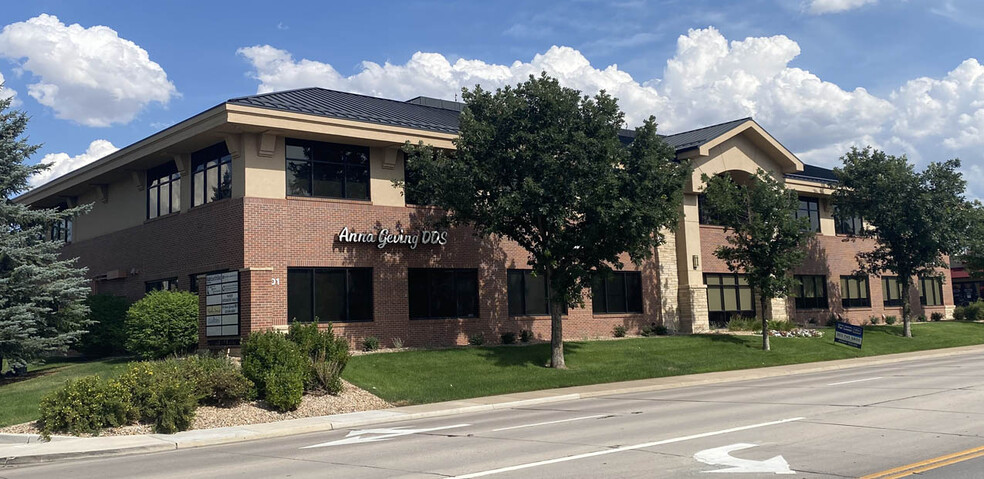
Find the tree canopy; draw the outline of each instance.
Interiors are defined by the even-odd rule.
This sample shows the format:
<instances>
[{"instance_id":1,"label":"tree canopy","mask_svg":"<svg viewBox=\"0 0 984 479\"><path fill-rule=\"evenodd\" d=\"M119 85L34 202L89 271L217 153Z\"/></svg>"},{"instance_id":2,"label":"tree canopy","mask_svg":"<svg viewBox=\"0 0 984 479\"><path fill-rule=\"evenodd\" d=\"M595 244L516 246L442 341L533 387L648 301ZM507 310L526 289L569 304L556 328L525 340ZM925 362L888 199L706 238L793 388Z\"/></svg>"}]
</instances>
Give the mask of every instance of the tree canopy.
<instances>
[{"instance_id":1,"label":"tree canopy","mask_svg":"<svg viewBox=\"0 0 984 479\"><path fill-rule=\"evenodd\" d=\"M968 204L964 197L966 183L959 171L960 161L956 159L931 163L919 173L905 156L894 156L868 147L863 149L854 148L841 158L843 166L834 170L840 184L834 196L839 214L863 218L868 227L856 232L856 237L876 239L874 249L858 253L859 274L881 275L886 274L897 275L902 292L904 335L911 338L911 308L909 296L914 276L944 279L941 270L948 268L947 256L961 251L968 225Z\"/></svg>"},{"instance_id":2,"label":"tree canopy","mask_svg":"<svg viewBox=\"0 0 984 479\"><path fill-rule=\"evenodd\" d=\"M788 297L795 284L790 272L801 263L805 255L805 243L812 235L808 218L795 218L798 207L798 194L785 188L784 184L760 168L755 175L751 176L747 185L739 185L727 174L711 177L701 175L706 184L704 205L712 217L730 233L727 237L727 245L719 246L713 253L726 262L731 272L743 272L749 284L759 295L762 322L763 350L769 350L767 303L773 298Z\"/></svg>"},{"instance_id":3,"label":"tree canopy","mask_svg":"<svg viewBox=\"0 0 984 479\"><path fill-rule=\"evenodd\" d=\"M664 242L663 230L676 226L689 165L675 161L675 152L657 134L656 122L652 116L633 132L627 146L618 136L626 123L615 98L603 92L593 97L583 96L579 91L559 86L558 81L544 74L512 87L505 87L492 92L481 88L463 89L464 108L453 155L422 145L406 145L407 169L414 181L406 182L407 194L421 202L445 209L448 223L472 226L477 235L511 239L529 252L529 263L536 274L546 277L551 314L552 367L564 367L561 318L562 306L582 304L582 292L596 276L624 266L620 258L624 252L636 263L652 257L655 247Z\"/></svg>"},{"instance_id":4,"label":"tree canopy","mask_svg":"<svg viewBox=\"0 0 984 479\"><path fill-rule=\"evenodd\" d=\"M61 259L59 255L63 242L50 239L48 234L52 225L86 211L87 207L35 209L13 201L12 197L28 189L28 179L32 174L47 169L47 165L26 165L25 161L40 147L29 143L24 134L29 119L22 111L10 110L11 99L0 99L0 359L6 359L12 367L25 366L28 361L56 351L63 351L85 331L87 309L83 302L89 291L85 270L77 267L75 259Z\"/></svg>"}]
</instances>

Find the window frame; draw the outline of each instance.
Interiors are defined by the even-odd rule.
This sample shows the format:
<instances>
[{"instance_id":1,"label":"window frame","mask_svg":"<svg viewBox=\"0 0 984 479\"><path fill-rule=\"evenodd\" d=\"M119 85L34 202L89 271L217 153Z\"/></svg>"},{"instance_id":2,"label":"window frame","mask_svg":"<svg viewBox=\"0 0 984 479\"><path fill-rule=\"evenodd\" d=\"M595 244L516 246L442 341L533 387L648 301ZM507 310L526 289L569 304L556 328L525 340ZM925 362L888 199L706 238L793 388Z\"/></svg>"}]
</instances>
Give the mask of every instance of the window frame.
<instances>
[{"instance_id":1,"label":"window frame","mask_svg":"<svg viewBox=\"0 0 984 479\"><path fill-rule=\"evenodd\" d=\"M146 219L152 219L174 213L180 212L181 194L180 196L181 175L176 166L173 162L169 162L147 170L146 175ZM161 192L166 185L167 189L168 212L161 212ZM151 215L151 200L152 192L157 198L155 212ZM177 188L177 205L174 204L174 189Z\"/></svg>"},{"instance_id":2,"label":"window frame","mask_svg":"<svg viewBox=\"0 0 984 479\"><path fill-rule=\"evenodd\" d=\"M841 299L843 309L866 308L871 308L870 280L868 276L860 276L840 275ZM849 297L851 279L859 281L858 288L859 295L861 292L861 281L863 281L865 288L864 287L865 297L854 298Z\"/></svg>"},{"instance_id":3,"label":"window frame","mask_svg":"<svg viewBox=\"0 0 984 479\"><path fill-rule=\"evenodd\" d=\"M49 229L49 237L51 241L61 241L68 245L73 242L73 234L74 220L70 216L53 221Z\"/></svg>"},{"instance_id":4,"label":"window frame","mask_svg":"<svg viewBox=\"0 0 984 479\"><path fill-rule=\"evenodd\" d=\"M708 300L707 306L709 315L709 322L721 325L726 325L729 318L735 315L756 317L757 313L757 306L754 291L744 274L732 273L704 273L703 278ZM726 291L734 289L736 309L726 309ZM719 298L722 310L711 310L711 295L713 291L718 291ZM743 309L742 294L742 290L748 290L750 309ZM707 280L711 277L717 278L718 284L712 284ZM733 284L725 284L724 278L728 277L734 280Z\"/></svg>"},{"instance_id":5,"label":"window frame","mask_svg":"<svg viewBox=\"0 0 984 479\"><path fill-rule=\"evenodd\" d=\"M943 283L942 278L936 277L919 277L919 282L920 304L923 306L935 307L940 306L944 306L943 287ZM926 295L926 283L932 283L933 289L933 295L936 300L933 304L928 304L928 298Z\"/></svg>"},{"instance_id":6,"label":"window frame","mask_svg":"<svg viewBox=\"0 0 984 479\"><path fill-rule=\"evenodd\" d=\"M645 301L643 297L642 276L640 271L612 271L608 273L596 275L593 279L592 284L592 315L625 314L643 314L645 311ZM624 303L624 310L619 311L613 309L609 303L609 286L616 277L620 277L622 282L622 295ZM634 309L635 305L630 303L629 290L630 286L626 278L630 276L636 278L639 290L638 293L638 310ZM602 289L600 297L603 301L599 302L599 296L596 291L600 286ZM599 305L604 307L599 310Z\"/></svg>"},{"instance_id":7,"label":"window frame","mask_svg":"<svg viewBox=\"0 0 984 479\"><path fill-rule=\"evenodd\" d=\"M798 219L804 217L803 215L810 220L810 227L809 231L818 233L821 231L820 212L820 203L819 198L808 196L798 196L798 206L794 217ZM806 203L806 210L803 209L803 203ZM815 206L815 210L810 208L811 204ZM816 221L814 226L814 213Z\"/></svg>"},{"instance_id":8,"label":"window frame","mask_svg":"<svg viewBox=\"0 0 984 479\"><path fill-rule=\"evenodd\" d=\"M408 317L410 321L441 319L479 319L481 314L480 293L480 287L477 268L407 268L408 300ZM432 292L433 284L438 273L451 273L452 283L450 287L453 292L455 303L455 315L448 316L432 314L434 309L433 301L434 297ZM414 302L411 296L415 294L414 285L411 279L412 274L425 274L427 290L426 303L427 315L415 315L411 306ZM474 310L469 314L462 314L462 299L458 287L459 275L473 275L474 289L472 293L474 306Z\"/></svg>"},{"instance_id":9,"label":"window frame","mask_svg":"<svg viewBox=\"0 0 984 479\"><path fill-rule=\"evenodd\" d=\"M286 273L305 271L310 273L309 286L311 292L310 305L311 319L298 319L290 316L290 292L291 282L287 280L287 319L288 323L295 321L306 324L313 323L317 324L338 323L364 323L373 322L375 313L374 294L374 272L372 267L288 267ZM344 318L339 320L320 319L317 314L317 272L345 272ZM351 278L353 272L368 274L368 300L369 310L368 318L362 319L351 319L352 289L352 282Z\"/></svg>"},{"instance_id":10,"label":"window frame","mask_svg":"<svg viewBox=\"0 0 984 479\"><path fill-rule=\"evenodd\" d=\"M864 230L864 221L862 216L853 216L850 218L844 218L835 209L834 219L836 235L853 236L857 236L860 232Z\"/></svg>"},{"instance_id":11,"label":"window frame","mask_svg":"<svg viewBox=\"0 0 984 479\"><path fill-rule=\"evenodd\" d=\"M285 175L290 175L290 163L308 163L307 194L297 194L291 186L289 178L286 179L286 197L340 199L356 201L372 201L371 149L367 146L287 137L285 141ZM341 196L315 195L315 184L314 177L316 164L337 166L341 168ZM365 169L365 197L349 197L349 169ZM311 153L309 158L292 158L289 153L291 146L309 148ZM365 165L353 164L345 161L346 153L365 153ZM330 158L316 158L317 152L324 152Z\"/></svg>"},{"instance_id":12,"label":"window frame","mask_svg":"<svg viewBox=\"0 0 984 479\"><path fill-rule=\"evenodd\" d=\"M234 180L232 172L232 157L225 142L221 141L191 153L191 167L190 172L191 184L190 207L195 207L232 197L232 187ZM224 192L222 196L214 197L208 194L210 171L219 176L216 181L216 188ZM223 165L229 177L227 192L224 184ZM199 188L202 192L202 198L200 203L195 200ZM198 173L202 173L202 178L198 179ZM219 152L225 153L219 156Z\"/></svg>"},{"instance_id":13,"label":"window frame","mask_svg":"<svg viewBox=\"0 0 984 479\"><path fill-rule=\"evenodd\" d=\"M545 276L533 276L533 269L507 269L507 309L509 317L538 316L549 316L551 313L551 306L545 292L544 298L546 309L546 313L530 313L528 305L528 281L532 280L542 280L544 283L544 291L548 287ZM513 293L511 276L519 275L521 279L520 303L522 311L518 313L513 311ZM560 314L563 316L568 314L568 308L565 304Z\"/></svg>"},{"instance_id":14,"label":"window frame","mask_svg":"<svg viewBox=\"0 0 984 479\"><path fill-rule=\"evenodd\" d=\"M153 291L179 291L179 282L178 277L170 277L168 278L163 278L145 282L145 295ZM153 285L160 285L159 289L152 286Z\"/></svg>"},{"instance_id":15,"label":"window frame","mask_svg":"<svg viewBox=\"0 0 984 479\"><path fill-rule=\"evenodd\" d=\"M901 285L898 281L898 276L882 276L881 280L882 284L883 298L883 307L902 307L902 295L905 294L901 289ZM893 281L899 298L893 299L891 297L891 286Z\"/></svg>"},{"instance_id":16,"label":"window frame","mask_svg":"<svg viewBox=\"0 0 984 479\"><path fill-rule=\"evenodd\" d=\"M825 275L794 275L794 279L798 282L795 292L795 309L799 310L820 309L826 310L829 309L829 300L827 278ZM809 281L814 297L807 297L807 282ZM823 293L818 292L817 288L819 285Z\"/></svg>"}]
</instances>

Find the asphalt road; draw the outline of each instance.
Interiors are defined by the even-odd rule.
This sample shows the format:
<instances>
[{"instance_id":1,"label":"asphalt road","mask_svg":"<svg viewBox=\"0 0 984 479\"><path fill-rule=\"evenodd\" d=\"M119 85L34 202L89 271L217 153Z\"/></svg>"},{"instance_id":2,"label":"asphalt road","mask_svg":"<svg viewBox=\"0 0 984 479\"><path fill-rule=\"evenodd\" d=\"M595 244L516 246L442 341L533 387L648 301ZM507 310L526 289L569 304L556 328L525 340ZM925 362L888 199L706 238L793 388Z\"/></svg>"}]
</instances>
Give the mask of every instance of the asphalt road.
<instances>
[{"instance_id":1,"label":"asphalt road","mask_svg":"<svg viewBox=\"0 0 984 479\"><path fill-rule=\"evenodd\" d=\"M160 453L0 468L1 478L241 478L311 477L328 478L453 477L525 478L532 477L709 477L704 473L719 472L713 476L772 477L779 473L794 477L860 477L914 464L922 464L919 475L940 478L984 477L984 458L970 453L964 461L931 460L984 447L984 355L974 354L836 371L613 396L378 426Z\"/></svg>"}]
</instances>

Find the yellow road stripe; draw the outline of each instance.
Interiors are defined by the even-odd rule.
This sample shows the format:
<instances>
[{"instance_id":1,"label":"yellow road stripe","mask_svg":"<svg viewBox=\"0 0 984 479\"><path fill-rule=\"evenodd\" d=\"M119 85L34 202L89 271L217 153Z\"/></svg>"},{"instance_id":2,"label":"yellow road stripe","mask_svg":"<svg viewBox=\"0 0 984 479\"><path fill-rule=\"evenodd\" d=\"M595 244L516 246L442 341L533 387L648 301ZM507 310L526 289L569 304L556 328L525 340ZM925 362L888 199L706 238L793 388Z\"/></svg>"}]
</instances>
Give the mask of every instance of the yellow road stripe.
<instances>
[{"instance_id":1,"label":"yellow road stripe","mask_svg":"<svg viewBox=\"0 0 984 479\"><path fill-rule=\"evenodd\" d=\"M975 458L984 456L984 446L983 446L953 453L895 468L869 475L864 476L860 479L894 479L899 478L945 466Z\"/></svg>"}]
</instances>

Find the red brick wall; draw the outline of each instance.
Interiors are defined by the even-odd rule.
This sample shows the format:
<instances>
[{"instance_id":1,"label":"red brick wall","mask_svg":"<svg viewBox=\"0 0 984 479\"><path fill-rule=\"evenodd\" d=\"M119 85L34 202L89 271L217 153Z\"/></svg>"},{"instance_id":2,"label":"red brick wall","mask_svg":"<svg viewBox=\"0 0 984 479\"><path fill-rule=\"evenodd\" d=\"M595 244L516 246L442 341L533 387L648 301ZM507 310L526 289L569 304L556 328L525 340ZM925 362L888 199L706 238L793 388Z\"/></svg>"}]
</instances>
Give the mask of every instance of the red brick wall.
<instances>
[{"instance_id":1,"label":"red brick wall","mask_svg":"<svg viewBox=\"0 0 984 479\"><path fill-rule=\"evenodd\" d=\"M873 316L896 316L901 322L901 307L884 307L881 278L873 276L869 277L870 308L846 308L841 307L840 276L851 276L858 268L856 256L859 252L871 250L875 244L871 239L854 239L844 236L829 236L817 235L808 245L807 255L802 265L794 270L794 274L813 275L823 275L827 277L828 300L831 308L826 310L795 310L795 300L789 298L788 305L790 316L800 322L814 321L818 324L825 324L832 314L859 325ZM726 234L723 228L714 226L700 226L703 272L712 273L728 272L727 265L713 254L715 248L726 244ZM928 317L934 312L944 313L944 306L924 307L920 305L918 292L914 287L910 294L913 318L923 314ZM944 305L953 305L952 284L947 280L943 286Z\"/></svg>"},{"instance_id":2,"label":"red brick wall","mask_svg":"<svg viewBox=\"0 0 984 479\"><path fill-rule=\"evenodd\" d=\"M393 231L401 227L410 233L421 230L434 219L428 208L374 206L356 201L293 198L284 200L247 198L245 202L245 267L250 268L272 268L260 278L251 278L251 326L256 329L287 324L287 267L373 267L374 318L372 322L335 324L333 328L356 344L368 336L376 336L387 346L397 337L409 346L431 346L465 344L470 335L483 332L487 342L498 342L500 333L528 329L539 339L549 339L549 316L509 318L507 307L506 268L528 269L526 252L512 242L475 238L468 229L451 229L446 246L420 245L413 251L406 245L387 245L383 250L369 244L336 244L337 233L346 225L352 232L373 232L383 227ZM420 267L477 268L479 278L479 318L408 320L407 268ZM584 308L572 308L564 322L564 336L569 339L610 336L614 325L625 325L631 333L648 323L658 322L657 283L654 264L643 266L644 314L612 315L592 315L589 297ZM626 270L636 269L629 261ZM280 285L270 284L279 277Z\"/></svg>"}]
</instances>

